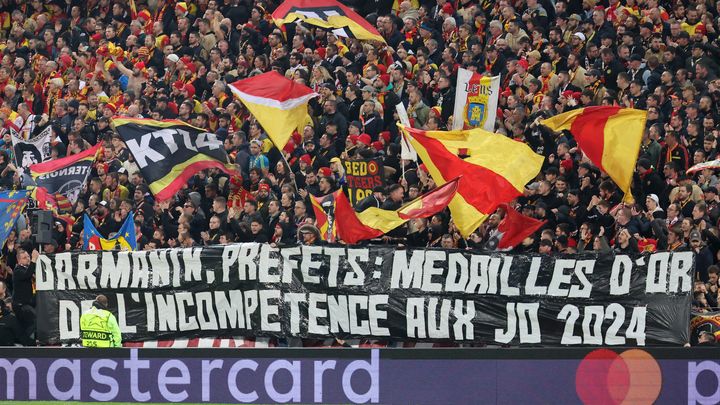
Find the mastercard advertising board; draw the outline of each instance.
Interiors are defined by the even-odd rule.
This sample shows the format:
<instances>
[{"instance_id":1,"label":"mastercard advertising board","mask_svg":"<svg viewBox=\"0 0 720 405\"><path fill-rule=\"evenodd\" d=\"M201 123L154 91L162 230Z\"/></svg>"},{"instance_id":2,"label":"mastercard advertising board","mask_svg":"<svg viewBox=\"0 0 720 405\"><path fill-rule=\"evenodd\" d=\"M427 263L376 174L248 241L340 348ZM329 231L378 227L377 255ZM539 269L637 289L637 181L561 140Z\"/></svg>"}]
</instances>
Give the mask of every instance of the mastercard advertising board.
<instances>
[{"instance_id":1,"label":"mastercard advertising board","mask_svg":"<svg viewBox=\"0 0 720 405\"><path fill-rule=\"evenodd\" d=\"M134 348L99 350L68 348L0 348L0 399L14 402L67 400L96 402L273 403L336 404L345 403L398 404L631 404L716 404L720 402L720 366L717 348L678 348L665 349L609 348L592 349L582 348L528 349L492 348L457 349L379 349L375 348L341 349L235 349L205 348L164 350Z\"/></svg>"}]
</instances>

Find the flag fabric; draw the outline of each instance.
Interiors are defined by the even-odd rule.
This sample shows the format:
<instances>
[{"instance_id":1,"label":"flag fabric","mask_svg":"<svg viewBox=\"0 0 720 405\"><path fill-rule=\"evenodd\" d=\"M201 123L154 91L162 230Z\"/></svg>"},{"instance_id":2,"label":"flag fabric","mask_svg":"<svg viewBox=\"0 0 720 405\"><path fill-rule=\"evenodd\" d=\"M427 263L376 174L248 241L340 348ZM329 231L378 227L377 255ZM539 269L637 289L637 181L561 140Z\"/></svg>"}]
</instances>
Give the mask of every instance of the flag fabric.
<instances>
[{"instance_id":1,"label":"flag fabric","mask_svg":"<svg viewBox=\"0 0 720 405\"><path fill-rule=\"evenodd\" d=\"M241 187L240 189L230 192L227 201L227 205L228 209L233 208L242 209L247 201L254 201L255 197L250 192L245 189Z\"/></svg>"},{"instance_id":2,"label":"flag fabric","mask_svg":"<svg viewBox=\"0 0 720 405\"><path fill-rule=\"evenodd\" d=\"M71 203L75 203L90 173L91 168L102 145L103 144L99 143L97 145L78 154L68 156L64 158L58 159L36 164L29 167L32 176L38 187L43 187L49 194L58 194L66 196Z\"/></svg>"},{"instance_id":3,"label":"flag fabric","mask_svg":"<svg viewBox=\"0 0 720 405\"><path fill-rule=\"evenodd\" d=\"M499 224L497 228L497 233L494 238L497 240L497 250L509 250L521 243L525 238L533 234L544 225L547 221L543 221L523 215L507 204L501 204L500 207L505 212L505 216Z\"/></svg>"},{"instance_id":4,"label":"flag fabric","mask_svg":"<svg viewBox=\"0 0 720 405\"><path fill-rule=\"evenodd\" d=\"M720 159L716 159L711 161L703 162L697 164L689 168L686 172L686 174L692 174L701 171L705 169L716 169L720 168Z\"/></svg>"},{"instance_id":5,"label":"flag fabric","mask_svg":"<svg viewBox=\"0 0 720 405\"><path fill-rule=\"evenodd\" d=\"M378 237L395 229L411 219L429 217L443 210L450 202L457 191L461 179L457 178L405 204L397 210L385 210L374 207L369 208L359 213L355 212L348 198L340 191L335 200L335 224L339 238L348 243L356 243L360 241Z\"/></svg>"},{"instance_id":6,"label":"flag fabric","mask_svg":"<svg viewBox=\"0 0 720 405\"><path fill-rule=\"evenodd\" d=\"M400 139L401 143L401 159L417 161L417 153L409 142L406 138L402 132ZM408 114L406 109L402 103L396 104L396 110L401 124L407 127L411 127Z\"/></svg>"},{"instance_id":7,"label":"flag fabric","mask_svg":"<svg viewBox=\"0 0 720 405\"><path fill-rule=\"evenodd\" d=\"M138 12L137 11L137 7L135 1L136 0L129 0L128 4L129 4L130 17L132 21L133 20L137 19Z\"/></svg>"},{"instance_id":8,"label":"flag fabric","mask_svg":"<svg viewBox=\"0 0 720 405\"><path fill-rule=\"evenodd\" d=\"M75 222L74 216L70 215L72 211L72 204L66 196L58 193L52 194L48 193L46 189L42 187L32 186L34 187L27 187L30 192L29 197L36 201L35 207L38 209L52 212L54 219L59 220L65 223L65 231L68 238L72 235L72 227Z\"/></svg>"},{"instance_id":9,"label":"flag fabric","mask_svg":"<svg viewBox=\"0 0 720 405\"><path fill-rule=\"evenodd\" d=\"M6 240L12 229L14 228L18 218L27 204L29 192L28 190L0 191L0 248L4 246Z\"/></svg>"},{"instance_id":10,"label":"flag fabric","mask_svg":"<svg viewBox=\"0 0 720 405\"><path fill-rule=\"evenodd\" d=\"M270 71L250 78L237 81L229 85L232 92L248 109L267 133L269 138L279 150L283 149L296 129L301 134L306 121L308 100L320 96L308 87L289 79L274 71Z\"/></svg>"},{"instance_id":11,"label":"flag fabric","mask_svg":"<svg viewBox=\"0 0 720 405\"><path fill-rule=\"evenodd\" d=\"M373 40L385 43L384 39L374 26L350 8L334 0L285 0L272 14L272 19L278 27L299 20L305 23L327 29L331 29L335 35L342 37L356 38L362 40Z\"/></svg>"},{"instance_id":12,"label":"flag fabric","mask_svg":"<svg viewBox=\"0 0 720 405\"><path fill-rule=\"evenodd\" d=\"M578 145L593 164L597 166L609 176L625 194L626 201L632 201L632 194L630 190L633 176L645 127L647 112L643 110L624 108L613 106L594 106L569 111L544 120L539 123L555 131L568 130L574 137Z\"/></svg>"},{"instance_id":13,"label":"flag fabric","mask_svg":"<svg viewBox=\"0 0 720 405\"><path fill-rule=\"evenodd\" d=\"M477 129L462 131L426 131L401 126L423 162L435 183L440 186L455 178L462 176L457 192L449 205L453 219L461 234L467 238L501 203L508 202L523 193L525 184L532 180L540 171L544 158L536 154L525 144L504 136Z\"/></svg>"},{"instance_id":14,"label":"flag fabric","mask_svg":"<svg viewBox=\"0 0 720 405\"><path fill-rule=\"evenodd\" d=\"M116 130L127 146L149 186L150 190L158 201L164 201L174 196L197 172L212 168L221 170L232 176L236 174L236 167L231 164L222 142L216 135L178 120L165 120L161 121L148 119L112 118Z\"/></svg>"},{"instance_id":15,"label":"flag fabric","mask_svg":"<svg viewBox=\"0 0 720 405\"><path fill-rule=\"evenodd\" d=\"M482 128L488 131L494 131L497 112L497 108L500 89L500 76L489 77L461 68L458 69L453 118L453 130L469 129L474 128Z\"/></svg>"},{"instance_id":16,"label":"flag fabric","mask_svg":"<svg viewBox=\"0 0 720 405\"><path fill-rule=\"evenodd\" d=\"M72 204L65 195L58 193L50 193L43 187L32 187L27 189L32 190L30 195L37 203L37 207L38 209L51 211L58 215L65 213L70 213L72 210Z\"/></svg>"},{"instance_id":17,"label":"flag fabric","mask_svg":"<svg viewBox=\"0 0 720 405\"><path fill-rule=\"evenodd\" d=\"M52 130L49 125L37 136L29 140L24 140L12 127L10 131L15 159L16 166L21 169L29 167L34 164L41 163L50 158L50 143Z\"/></svg>"},{"instance_id":18,"label":"flag fabric","mask_svg":"<svg viewBox=\"0 0 720 405\"><path fill-rule=\"evenodd\" d=\"M322 197L316 197L309 193L309 195L316 221L315 226L320 230L321 239L333 243L336 239L336 227L334 223L335 211L335 206L338 194L342 194L342 190L340 189L333 193Z\"/></svg>"},{"instance_id":19,"label":"flag fabric","mask_svg":"<svg viewBox=\"0 0 720 405\"><path fill-rule=\"evenodd\" d=\"M133 212L130 212L124 222L117 234L110 238L104 238L99 232L88 215L85 213L83 228L83 250L113 250L117 249L126 250L137 250L137 243L135 229Z\"/></svg>"}]
</instances>

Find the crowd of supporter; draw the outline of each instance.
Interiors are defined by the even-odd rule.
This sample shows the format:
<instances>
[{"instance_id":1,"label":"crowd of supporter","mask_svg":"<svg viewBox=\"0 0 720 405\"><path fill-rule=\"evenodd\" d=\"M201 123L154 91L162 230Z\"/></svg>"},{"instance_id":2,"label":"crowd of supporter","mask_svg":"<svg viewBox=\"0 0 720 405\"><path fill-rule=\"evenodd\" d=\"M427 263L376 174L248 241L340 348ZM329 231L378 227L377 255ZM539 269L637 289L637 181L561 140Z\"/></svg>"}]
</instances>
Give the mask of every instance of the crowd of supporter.
<instances>
[{"instance_id":1,"label":"crowd of supporter","mask_svg":"<svg viewBox=\"0 0 720 405\"><path fill-rule=\"evenodd\" d=\"M261 0L136 1L136 17L126 1L104 0L31 1L8 0L1 2L0 119L27 138L52 125L52 158L74 154L100 142L105 146L73 211L76 221L68 239L62 222L56 222L56 242L42 247L48 253L82 248L82 214L89 213L101 234L112 236L132 210L140 249L198 246L248 241L282 244L321 243L308 195L323 196L344 185L343 160L380 158L387 170L386 182L356 207L393 209L436 186L420 164L401 159L395 105L402 101L414 127L431 130L451 127L458 67L502 78L495 132L526 143L546 159L540 175L513 204L522 213L548 222L514 250L533 253L622 252L693 249L697 254L694 308L704 311L717 306L720 199L716 172L711 168L686 176L688 167L718 158L719 44L720 3L653 0L525 0L349 1L384 36L386 44L336 36L332 31L296 23L277 28L270 17L278 2ZM113 116L181 120L215 133L242 175L234 177L212 170L199 173L171 201L155 202L132 156L110 123ZM569 132L553 133L538 123L541 118L592 105L616 105L649 111L633 188L634 204L625 204L617 186L584 157ZM274 147L261 126L232 95L227 84L272 70L310 87L321 95L310 102L307 126L281 151ZM459 236L448 210L429 219L417 219L373 243L450 248L494 248L496 229L504 213L496 212L468 240ZM34 304L21 268L31 262L31 234L25 227L12 233L2 252L0 295L20 297L19 306ZM0 186L23 187L7 130L0 146ZM230 197L242 186L256 197L240 206Z\"/></svg>"}]
</instances>

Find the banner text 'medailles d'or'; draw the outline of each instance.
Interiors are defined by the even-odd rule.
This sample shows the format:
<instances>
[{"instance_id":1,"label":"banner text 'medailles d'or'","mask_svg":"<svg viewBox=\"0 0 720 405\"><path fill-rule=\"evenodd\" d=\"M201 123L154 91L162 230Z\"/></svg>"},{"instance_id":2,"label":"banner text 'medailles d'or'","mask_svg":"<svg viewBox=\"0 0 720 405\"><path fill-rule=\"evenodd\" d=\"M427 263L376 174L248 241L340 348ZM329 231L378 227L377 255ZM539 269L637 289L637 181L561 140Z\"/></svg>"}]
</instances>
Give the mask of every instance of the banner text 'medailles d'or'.
<instances>
[{"instance_id":1,"label":"banner text 'medailles d'or'","mask_svg":"<svg viewBox=\"0 0 720 405\"><path fill-rule=\"evenodd\" d=\"M40 257L37 269L38 312L38 337L47 344L74 340L79 336L77 320L100 290L109 296L126 340L228 335L321 338L415 339L419 340L561 345L587 344L638 344L681 343L687 336L688 311L693 273L693 254L662 252L636 256L586 254L556 257L532 255L489 254L473 251L429 249L398 250L390 247L301 246L274 248L267 244L248 243L203 248L158 250L143 252L72 252Z\"/></svg>"},{"instance_id":2,"label":"banner text 'medailles d'or'","mask_svg":"<svg viewBox=\"0 0 720 405\"><path fill-rule=\"evenodd\" d=\"M506 296L535 295L564 296L574 298L589 298L594 287L587 277L595 272L596 259L559 258L551 261L540 256L531 256L526 268L518 269L519 261L513 255L485 254L440 250L392 250L390 255L370 257L370 248L303 246L276 248L266 244L246 243L225 246L217 256L202 256L208 248L194 248L131 252L61 253L51 258L41 255L38 265L37 290L76 290L151 289L189 286L195 283L229 283L239 281L254 281L265 284L290 284L296 276L302 283L332 287L361 286L375 278L388 282L385 288L415 289L435 293L496 294ZM647 293L679 293L689 290L692 280L688 272L693 266L692 252L677 253L661 252L635 259L625 255L613 256L607 294L612 295L628 294L633 269L647 267L646 288ZM537 285L540 272L553 275L547 285ZM510 282L510 274L525 272L525 279ZM389 262L390 275L381 273L388 267Z\"/></svg>"}]
</instances>

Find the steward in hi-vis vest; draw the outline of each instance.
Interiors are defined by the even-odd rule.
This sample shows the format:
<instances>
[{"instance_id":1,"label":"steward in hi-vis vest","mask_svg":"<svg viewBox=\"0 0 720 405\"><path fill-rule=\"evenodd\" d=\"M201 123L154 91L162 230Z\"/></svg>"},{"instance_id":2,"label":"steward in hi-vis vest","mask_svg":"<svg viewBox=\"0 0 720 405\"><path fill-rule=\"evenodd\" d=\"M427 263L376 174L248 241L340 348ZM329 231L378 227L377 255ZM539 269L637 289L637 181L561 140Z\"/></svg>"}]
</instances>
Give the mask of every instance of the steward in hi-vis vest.
<instances>
[{"instance_id":1,"label":"steward in hi-vis vest","mask_svg":"<svg viewBox=\"0 0 720 405\"><path fill-rule=\"evenodd\" d=\"M121 333L116 319L112 313L107 310L108 304L107 298L103 295L99 295L93 304L92 308L83 314L80 319L80 325L82 344L83 347L96 347L100 348L115 347L121 347Z\"/></svg>"}]
</instances>

